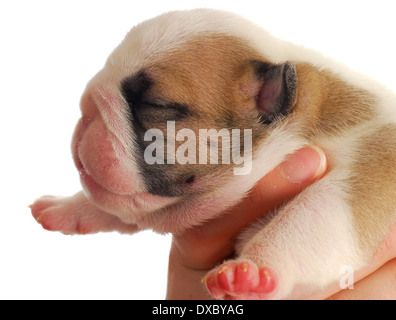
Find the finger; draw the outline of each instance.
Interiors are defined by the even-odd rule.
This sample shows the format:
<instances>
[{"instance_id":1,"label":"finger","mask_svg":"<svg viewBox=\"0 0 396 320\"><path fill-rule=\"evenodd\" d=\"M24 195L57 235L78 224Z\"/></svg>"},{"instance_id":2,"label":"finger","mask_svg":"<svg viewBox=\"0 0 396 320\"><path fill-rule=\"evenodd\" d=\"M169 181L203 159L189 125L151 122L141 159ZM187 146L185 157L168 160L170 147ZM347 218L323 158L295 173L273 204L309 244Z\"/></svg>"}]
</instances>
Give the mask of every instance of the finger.
<instances>
[{"instance_id":1,"label":"finger","mask_svg":"<svg viewBox=\"0 0 396 320\"><path fill-rule=\"evenodd\" d=\"M295 153L289 156L284 162L258 182L256 186L252 191L249 199L254 208L260 209L260 211L270 211L291 199L308 186L325 174L327 166L326 156L322 150L315 146L311 146L299 150Z\"/></svg>"},{"instance_id":2,"label":"finger","mask_svg":"<svg viewBox=\"0 0 396 320\"><path fill-rule=\"evenodd\" d=\"M352 289L345 289L330 297L329 299L336 300L392 300L396 299L396 259L393 259L365 278L355 283Z\"/></svg>"}]
</instances>

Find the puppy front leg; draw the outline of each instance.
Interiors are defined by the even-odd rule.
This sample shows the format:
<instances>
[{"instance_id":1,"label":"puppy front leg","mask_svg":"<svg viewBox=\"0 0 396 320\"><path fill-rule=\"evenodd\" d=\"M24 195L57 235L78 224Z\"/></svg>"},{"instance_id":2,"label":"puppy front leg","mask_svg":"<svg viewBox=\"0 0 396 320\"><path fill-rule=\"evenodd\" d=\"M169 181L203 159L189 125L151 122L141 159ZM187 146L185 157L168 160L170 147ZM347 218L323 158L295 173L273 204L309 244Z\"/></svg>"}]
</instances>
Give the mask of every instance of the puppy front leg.
<instances>
[{"instance_id":1,"label":"puppy front leg","mask_svg":"<svg viewBox=\"0 0 396 320\"><path fill-rule=\"evenodd\" d=\"M81 234L94 233L104 231L118 231L122 233L133 233L138 230L137 226L131 224L127 224L123 222L117 217L103 211L95 206L87 199L82 191L81 191L70 197L65 197L45 196L38 199L30 206L33 217L46 229L52 231L60 231L66 234Z\"/></svg>"},{"instance_id":2,"label":"puppy front leg","mask_svg":"<svg viewBox=\"0 0 396 320\"><path fill-rule=\"evenodd\" d=\"M344 200L345 195L339 181L335 181L330 174L307 189L270 218L265 219L248 229L242 236L242 240L239 244L238 252L239 256L236 260L227 262L209 273L205 280L209 290L215 298L236 299L270 299L303 298L328 286L339 281L345 274L340 273L347 266L355 270L363 266L364 259L358 244L350 210Z\"/></svg>"}]
</instances>

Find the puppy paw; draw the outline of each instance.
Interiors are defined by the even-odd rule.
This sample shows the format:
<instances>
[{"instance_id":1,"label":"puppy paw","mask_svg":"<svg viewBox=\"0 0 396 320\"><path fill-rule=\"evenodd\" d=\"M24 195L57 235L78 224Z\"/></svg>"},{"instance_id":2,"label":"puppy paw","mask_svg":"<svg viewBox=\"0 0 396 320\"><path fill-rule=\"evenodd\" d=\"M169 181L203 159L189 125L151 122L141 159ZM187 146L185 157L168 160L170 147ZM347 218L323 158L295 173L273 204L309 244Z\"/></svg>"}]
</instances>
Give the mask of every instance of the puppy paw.
<instances>
[{"instance_id":1,"label":"puppy paw","mask_svg":"<svg viewBox=\"0 0 396 320\"><path fill-rule=\"evenodd\" d=\"M59 231L65 234L84 234L100 232L117 231L124 233L133 233L138 230L137 226L132 224L127 224L123 222L116 216L106 213L89 202L83 193L79 192L73 196L67 197L44 196L35 201L30 207L34 218L41 224L44 229L52 231Z\"/></svg>"},{"instance_id":2,"label":"puppy paw","mask_svg":"<svg viewBox=\"0 0 396 320\"><path fill-rule=\"evenodd\" d=\"M60 231L66 234L84 234L90 232L89 227L87 224L82 223L80 215L76 210L76 204L69 198L65 197L43 196L37 200L30 206L33 216L37 222L41 224L44 229L51 231Z\"/></svg>"},{"instance_id":3,"label":"puppy paw","mask_svg":"<svg viewBox=\"0 0 396 320\"><path fill-rule=\"evenodd\" d=\"M267 268L261 268L251 261L247 260L248 261L228 261L216 269L211 271L204 279L207 287L212 296L217 299L230 299L234 300L241 299L266 299L269 293L273 291L275 287L275 278L273 272Z\"/></svg>"}]
</instances>

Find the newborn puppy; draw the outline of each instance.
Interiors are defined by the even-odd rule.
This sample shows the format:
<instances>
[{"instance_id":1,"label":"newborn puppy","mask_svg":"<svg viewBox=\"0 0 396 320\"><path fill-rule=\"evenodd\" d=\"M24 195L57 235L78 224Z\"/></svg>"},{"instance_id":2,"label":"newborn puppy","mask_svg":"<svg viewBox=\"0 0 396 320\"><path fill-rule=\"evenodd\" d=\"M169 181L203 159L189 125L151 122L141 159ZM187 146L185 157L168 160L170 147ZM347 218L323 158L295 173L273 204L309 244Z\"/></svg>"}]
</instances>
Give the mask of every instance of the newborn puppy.
<instances>
[{"instance_id":1,"label":"newborn puppy","mask_svg":"<svg viewBox=\"0 0 396 320\"><path fill-rule=\"evenodd\" d=\"M237 246L238 256L210 273L206 279L206 286L215 298L269 299L296 298L311 294L339 281L341 268L346 265L356 270L368 264L395 220L396 198L396 98L380 85L310 50L277 40L253 24L233 14L206 9L168 13L135 26L109 57L103 69L89 82L81 101L82 116L77 125L72 142L72 151L84 191L70 197L41 197L32 206L33 217L46 229L79 234L114 230L130 233L149 228L161 233L177 233L214 218L241 200L258 180L284 160L286 156L307 145L315 144L324 150L328 158L328 173L286 205L256 223L244 232Z\"/></svg>"}]
</instances>

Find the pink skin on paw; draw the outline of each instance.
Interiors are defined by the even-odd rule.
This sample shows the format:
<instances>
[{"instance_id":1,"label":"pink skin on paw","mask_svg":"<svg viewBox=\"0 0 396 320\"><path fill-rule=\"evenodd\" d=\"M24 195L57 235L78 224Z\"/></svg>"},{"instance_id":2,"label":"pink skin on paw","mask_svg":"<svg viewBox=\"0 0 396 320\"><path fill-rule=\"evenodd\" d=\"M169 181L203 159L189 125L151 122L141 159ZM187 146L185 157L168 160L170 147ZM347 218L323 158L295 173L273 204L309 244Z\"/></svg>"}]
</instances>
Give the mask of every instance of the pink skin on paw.
<instances>
[{"instance_id":1,"label":"pink skin on paw","mask_svg":"<svg viewBox=\"0 0 396 320\"><path fill-rule=\"evenodd\" d=\"M250 261L237 262L235 261L230 261L225 263L218 268L209 273L205 280L208 289L212 295L214 297L218 299L265 299L266 295L275 289L275 278L273 272L267 268L260 268L255 264Z\"/></svg>"},{"instance_id":2,"label":"pink skin on paw","mask_svg":"<svg viewBox=\"0 0 396 320\"><path fill-rule=\"evenodd\" d=\"M37 222L41 224L44 229L51 231L60 231L66 234L82 234L93 233L103 231L117 231L125 233L133 233L137 231L137 227L132 224L128 224L124 223L117 217L107 213L94 206L87 200L82 192L80 192L71 197L63 197L45 196L37 200L30 206L33 216Z\"/></svg>"},{"instance_id":3,"label":"pink skin on paw","mask_svg":"<svg viewBox=\"0 0 396 320\"><path fill-rule=\"evenodd\" d=\"M66 198L61 197L49 196L45 196L35 201L30 207L33 215L37 222L41 224L44 229L51 231L61 231L65 233L80 233L79 227L75 221L74 217L70 214L66 214L66 210L69 211L66 205Z\"/></svg>"}]
</instances>

